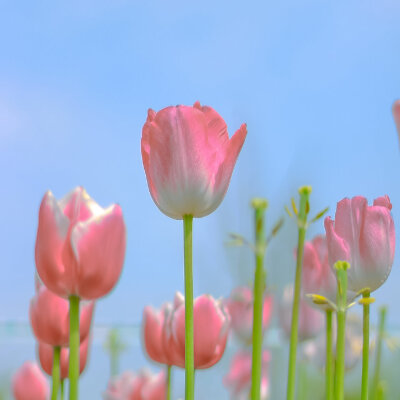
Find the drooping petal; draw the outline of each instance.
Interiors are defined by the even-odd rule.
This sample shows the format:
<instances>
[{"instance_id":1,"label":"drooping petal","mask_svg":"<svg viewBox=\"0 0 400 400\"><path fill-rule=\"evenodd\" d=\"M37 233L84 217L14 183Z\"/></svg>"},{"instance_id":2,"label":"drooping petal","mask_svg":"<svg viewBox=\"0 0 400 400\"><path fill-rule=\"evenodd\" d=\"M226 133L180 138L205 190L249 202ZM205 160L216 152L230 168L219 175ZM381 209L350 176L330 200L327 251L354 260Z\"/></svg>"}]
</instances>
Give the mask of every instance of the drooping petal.
<instances>
[{"instance_id":1,"label":"drooping petal","mask_svg":"<svg viewBox=\"0 0 400 400\"><path fill-rule=\"evenodd\" d=\"M91 218L75 225L71 233L71 246L76 257L78 266L77 270L78 276L77 283L76 294L85 299L95 299L104 296L114 287L121 273L124 260L126 244L126 231L121 209L117 204L106 209L104 213Z\"/></svg>"}]
</instances>

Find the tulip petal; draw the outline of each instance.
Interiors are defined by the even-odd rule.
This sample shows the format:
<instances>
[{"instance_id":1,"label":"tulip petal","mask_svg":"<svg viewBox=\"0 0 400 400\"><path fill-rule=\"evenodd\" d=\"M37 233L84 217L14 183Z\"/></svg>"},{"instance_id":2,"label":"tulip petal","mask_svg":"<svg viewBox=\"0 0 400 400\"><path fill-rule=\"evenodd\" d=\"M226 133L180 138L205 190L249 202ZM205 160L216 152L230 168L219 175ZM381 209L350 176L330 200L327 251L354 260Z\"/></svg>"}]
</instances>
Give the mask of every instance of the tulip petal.
<instances>
[{"instance_id":1,"label":"tulip petal","mask_svg":"<svg viewBox=\"0 0 400 400\"><path fill-rule=\"evenodd\" d=\"M362 267L352 272L350 276L352 282L349 282L349 287L358 290L369 287L371 291L375 290L385 282L390 272L393 263L395 246L395 235L394 224L388 208L379 206L373 206L367 208L362 227L360 239L360 259ZM357 287L353 288L356 283Z\"/></svg>"},{"instance_id":2,"label":"tulip petal","mask_svg":"<svg viewBox=\"0 0 400 400\"><path fill-rule=\"evenodd\" d=\"M143 315L143 336L145 348L148 355L152 360L162 364L168 364L162 344L162 331L164 323L164 311L162 310L158 312L151 307L147 306L144 310Z\"/></svg>"},{"instance_id":3,"label":"tulip petal","mask_svg":"<svg viewBox=\"0 0 400 400\"><path fill-rule=\"evenodd\" d=\"M77 270L78 275L76 293L82 298L89 300L104 296L114 287L120 275L123 266L126 244L126 232L121 209L118 205L114 205L105 210L103 214L92 217L86 221L80 222L73 227L71 234L71 246L77 260L78 265Z\"/></svg>"},{"instance_id":4,"label":"tulip petal","mask_svg":"<svg viewBox=\"0 0 400 400\"><path fill-rule=\"evenodd\" d=\"M37 271L44 284L51 290L61 296L67 297L69 293L68 288L62 278L67 274L62 259L62 254L64 245L68 232L70 221L63 213L52 193L48 191L43 198L39 211L39 221L35 249L35 259Z\"/></svg>"},{"instance_id":5,"label":"tulip petal","mask_svg":"<svg viewBox=\"0 0 400 400\"><path fill-rule=\"evenodd\" d=\"M326 233L328 249L329 259L329 263L332 269L336 261L347 261L351 262L351 256L349 246L347 242L336 234L334 226L334 221L332 221L330 217L326 217L324 222Z\"/></svg>"}]
</instances>

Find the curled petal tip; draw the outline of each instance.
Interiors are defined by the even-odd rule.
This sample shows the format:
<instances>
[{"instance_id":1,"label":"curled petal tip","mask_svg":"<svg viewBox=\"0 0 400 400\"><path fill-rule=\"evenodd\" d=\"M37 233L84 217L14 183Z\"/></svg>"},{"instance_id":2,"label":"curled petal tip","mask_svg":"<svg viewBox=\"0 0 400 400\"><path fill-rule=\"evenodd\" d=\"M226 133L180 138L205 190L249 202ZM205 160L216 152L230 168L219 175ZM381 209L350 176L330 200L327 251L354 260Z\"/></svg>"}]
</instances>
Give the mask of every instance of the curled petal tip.
<instances>
[{"instance_id":1,"label":"curled petal tip","mask_svg":"<svg viewBox=\"0 0 400 400\"><path fill-rule=\"evenodd\" d=\"M200 110L202 109L201 105L199 101L196 101L193 106L195 108Z\"/></svg>"},{"instance_id":2,"label":"curled petal tip","mask_svg":"<svg viewBox=\"0 0 400 400\"><path fill-rule=\"evenodd\" d=\"M152 109L148 109L147 122L150 122L154 120L156 115L156 112Z\"/></svg>"},{"instance_id":3,"label":"curled petal tip","mask_svg":"<svg viewBox=\"0 0 400 400\"><path fill-rule=\"evenodd\" d=\"M381 197L380 197L374 200L373 205L376 206L381 206L385 207L390 210L392 209L392 205L390 201L390 199L388 195L386 195Z\"/></svg>"}]
</instances>

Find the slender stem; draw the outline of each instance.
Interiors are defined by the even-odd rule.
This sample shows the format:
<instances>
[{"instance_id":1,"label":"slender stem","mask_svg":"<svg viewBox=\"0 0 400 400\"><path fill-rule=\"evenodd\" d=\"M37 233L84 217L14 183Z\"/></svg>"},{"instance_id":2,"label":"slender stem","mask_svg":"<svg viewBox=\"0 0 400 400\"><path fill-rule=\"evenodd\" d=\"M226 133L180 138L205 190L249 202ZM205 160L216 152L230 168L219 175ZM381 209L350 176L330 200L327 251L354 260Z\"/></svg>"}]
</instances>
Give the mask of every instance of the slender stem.
<instances>
[{"instance_id":1,"label":"slender stem","mask_svg":"<svg viewBox=\"0 0 400 400\"><path fill-rule=\"evenodd\" d=\"M171 384L171 372L172 366L168 365L167 368L167 387L166 400L171 400L171 389L172 391Z\"/></svg>"},{"instance_id":2,"label":"slender stem","mask_svg":"<svg viewBox=\"0 0 400 400\"><path fill-rule=\"evenodd\" d=\"M308 201L311 190L311 187L304 187L299 189L300 197L300 203L298 219L298 241L297 252L296 269L294 290L292 314L291 329L288 372L287 395L287 400L294 400L295 396L296 376L296 363L297 353L298 331L299 307L300 303L301 281L303 257L307 221L308 207Z\"/></svg>"},{"instance_id":3,"label":"slender stem","mask_svg":"<svg viewBox=\"0 0 400 400\"><path fill-rule=\"evenodd\" d=\"M385 324L387 311L387 307L385 306L380 308L379 318L378 333L376 349L375 362L374 374L373 381L373 397L372 395L373 400L377 400L376 399L378 395L378 390L380 379L381 362L382 356L382 346L383 340L385 333Z\"/></svg>"},{"instance_id":4,"label":"slender stem","mask_svg":"<svg viewBox=\"0 0 400 400\"><path fill-rule=\"evenodd\" d=\"M76 296L69 296L70 308L70 327L69 358L69 400L78 400L79 369L80 369L79 362L80 330L79 329L79 305L80 299Z\"/></svg>"},{"instance_id":5,"label":"slender stem","mask_svg":"<svg viewBox=\"0 0 400 400\"><path fill-rule=\"evenodd\" d=\"M61 400L64 400L64 379L61 379L60 386L60 388Z\"/></svg>"},{"instance_id":6,"label":"slender stem","mask_svg":"<svg viewBox=\"0 0 400 400\"><path fill-rule=\"evenodd\" d=\"M117 353L112 351L110 355L110 367L111 377L114 377L118 375L118 355Z\"/></svg>"},{"instance_id":7,"label":"slender stem","mask_svg":"<svg viewBox=\"0 0 400 400\"><path fill-rule=\"evenodd\" d=\"M265 246L264 215L267 204L266 200L262 199L254 199L251 204L255 210L255 240L256 244L255 249L256 266L255 270L254 289L253 318L252 347L252 369L251 392L251 400L260 400L260 399L262 364L262 344L263 338L262 325L263 303L263 295L265 287L265 277L263 264L264 262Z\"/></svg>"},{"instance_id":8,"label":"slender stem","mask_svg":"<svg viewBox=\"0 0 400 400\"><path fill-rule=\"evenodd\" d=\"M333 380L334 376L333 375L333 368L332 345L332 315L333 313L331 309L326 310L326 366L325 370L326 376L326 400L333 400L334 391Z\"/></svg>"},{"instance_id":9,"label":"slender stem","mask_svg":"<svg viewBox=\"0 0 400 400\"><path fill-rule=\"evenodd\" d=\"M192 233L193 215L185 215L183 219L184 225L184 264L185 286L185 400L194 400L194 341L193 337L194 333L193 320L193 284L192 261Z\"/></svg>"},{"instance_id":10,"label":"slender stem","mask_svg":"<svg viewBox=\"0 0 400 400\"><path fill-rule=\"evenodd\" d=\"M349 267L349 263L338 261L335 265L338 283L337 300L337 332L336 355L336 364L335 387L336 400L344 400L344 384L345 362L345 332L346 322L347 300L347 270Z\"/></svg>"},{"instance_id":11,"label":"slender stem","mask_svg":"<svg viewBox=\"0 0 400 400\"><path fill-rule=\"evenodd\" d=\"M55 346L53 349L53 358L52 379L52 389L51 400L57 400L58 390L59 392L60 378L60 354L61 350L60 346Z\"/></svg>"},{"instance_id":12,"label":"slender stem","mask_svg":"<svg viewBox=\"0 0 400 400\"><path fill-rule=\"evenodd\" d=\"M368 392L369 386L368 388L369 368L369 326L370 324L369 319L370 309L370 305L368 301L363 303L363 339L362 362L362 377L361 396L361 400L368 400ZM370 295L370 291L363 291L363 300L365 299L369 300Z\"/></svg>"}]
</instances>

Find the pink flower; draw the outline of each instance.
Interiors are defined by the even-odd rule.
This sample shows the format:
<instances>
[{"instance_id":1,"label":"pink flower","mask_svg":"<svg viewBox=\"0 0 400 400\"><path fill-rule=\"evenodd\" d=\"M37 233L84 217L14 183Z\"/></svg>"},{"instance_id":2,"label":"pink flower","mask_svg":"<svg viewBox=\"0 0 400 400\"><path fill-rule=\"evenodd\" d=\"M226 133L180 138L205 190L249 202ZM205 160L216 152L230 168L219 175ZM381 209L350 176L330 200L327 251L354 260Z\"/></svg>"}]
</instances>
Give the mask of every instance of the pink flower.
<instances>
[{"instance_id":1,"label":"pink flower","mask_svg":"<svg viewBox=\"0 0 400 400\"><path fill-rule=\"evenodd\" d=\"M300 301L298 329L298 340L301 341L307 340L315 336L323 329L324 323L324 315L321 311L310 306L305 298L301 297ZM293 294L293 285L289 285L285 287L282 300L280 306L279 318L281 326L287 337L290 337L291 329Z\"/></svg>"},{"instance_id":2,"label":"pink flower","mask_svg":"<svg viewBox=\"0 0 400 400\"><path fill-rule=\"evenodd\" d=\"M161 310L157 310L150 306L146 306L143 313L143 322L142 326L144 346L149 357L156 362L167 365L173 365L175 360L169 358L169 352L165 350L163 343L163 331L165 322L170 312L172 307L170 303L165 303L161 308Z\"/></svg>"},{"instance_id":3,"label":"pink flower","mask_svg":"<svg viewBox=\"0 0 400 400\"><path fill-rule=\"evenodd\" d=\"M229 139L226 123L214 109L196 102L193 107L180 105L167 107L158 112L149 109L147 120L143 127L141 145L143 162L150 192L155 203L163 213L172 218L182 219L184 215L192 215L196 217L203 217L214 211L222 201L228 188L233 169L247 133L244 123L231 139Z\"/></svg>"},{"instance_id":4,"label":"pink flower","mask_svg":"<svg viewBox=\"0 0 400 400\"><path fill-rule=\"evenodd\" d=\"M243 341L246 345L250 345L252 342L253 318L253 292L249 287L244 286L233 289L229 299L225 300L225 305L229 312L231 319L231 325L232 329L238 338ZM267 329L272 315L273 299L270 295L264 295L263 314L263 332Z\"/></svg>"},{"instance_id":5,"label":"pink flower","mask_svg":"<svg viewBox=\"0 0 400 400\"><path fill-rule=\"evenodd\" d=\"M43 370L50 376L52 376L53 364L54 347L43 342L38 342L38 353L40 364ZM60 378L64 379L68 378L69 360L69 347L61 347L60 362ZM86 366L88 352L89 342L89 338L86 338L80 345L79 351L80 359L80 374L83 372Z\"/></svg>"},{"instance_id":6,"label":"pink flower","mask_svg":"<svg viewBox=\"0 0 400 400\"><path fill-rule=\"evenodd\" d=\"M318 235L310 242L306 242L304 248L302 275L302 288L304 293L309 294L317 294L325 297L336 304L337 286L336 278L332 270L329 265L326 238L324 235Z\"/></svg>"},{"instance_id":7,"label":"pink flower","mask_svg":"<svg viewBox=\"0 0 400 400\"><path fill-rule=\"evenodd\" d=\"M238 351L234 357L231 363L230 369L228 373L224 378L224 385L231 391L231 400L246 400L250 398L249 395L251 387L251 379L252 357L250 352L246 351ZM267 351L263 351L262 358L262 371L261 394L261 399L264 400L268 398L269 390L269 385L268 372L270 360L270 355Z\"/></svg>"},{"instance_id":8,"label":"pink flower","mask_svg":"<svg viewBox=\"0 0 400 400\"><path fill-rule=\"evenodd\" d=\"M393 116L397 130L399 138L400 138L400 100L396 100L393 104L392 109Z\"/></svg>"},{"instance_id":9,"label":"pink flower","mask_svg":"<svg viewBox=\"0 0 400 400\"><path fill-rule=\"evenodd\" d=\"M49 386L46 378L36 363L30 362L29 361L24 363L14 375L12 381L12 389L15 400L47 400L49 396Z\"/></svg>"},{"instance_id":10,"label":"pink flower","mask_svg":"<svg viewBox=\"0 0 400 400\"><path fill-rule=\"evenodd\" d=\"M347 261L351 264L348 272L348 288L356 293L367 288L373 291L380 287L386 280L391 270L393 262L395 246L395 238L394 223L390 211L392 207L388 196L380 197L374 200L373 206L368 206L367 201L364 197L358 196L351 199L346 198L338 202L334 222L329 216L325 220L325 225L329 256L329 262L332 268L336 261Z\"/></svg>"},{"instance_id":11,"label":"pink flower","mask_svg":"<svg viewBox=\"0 0 400 400\"><path fill-rule=\"evenodd\" d=\"M194 368L199 369L210 368L219 361L224 353L229 331L230 317L221 301L215 300L210 295L202 295L194 300L193 314L194 328ZM170 310L165 320L164 324L162 341L164 352L166 352L168 360L174 365L183 368L185 367L185 306L183 297L179 292L175 297L174 306Z\"/></svg>"},{"instance_id":12,"label":"pink flower","mask_svg":"<svg viewBox=\"0 0 400 400\"><path fill-rule=\"evenodd\" d=\"M142 397L142 400L162 400L166 398L167 387L167 383L166 378L164 371L161 372L147 380L144 385L141 393Z\"/></svg>"},{"instance_id":13,"label":"pink flower","mask_svg":"<svg viewBox=\"0 0 400 400\"><path fill-rule=\"evenodd\" d=\"M105 392L103 395L103 400L161 400L166 398L166 378L163 371L156 375L152 375L149 371L142 369L138 374L127 371L118 377L111 379Z\"/></svg>"},{"instance_id":14,"label":"pink flower","mask_svg":"<svg viewBox=\"0 0 400 400\"><path fill-rule=\"evenodd\" d=\"M78 187L58 202L50 191L46 193L42 201L39 212L39 220L35 251L36 268L42 281L50 290L63 297L74 295L84 299L95 299L106 295L115 285L120 275L124 259L126 243L126 233L121 208L117 205L113 205L105 209L99 206L86 192L82 187Z\"/></svg>"},{"instance_id":15,"label":"pink flower","mask_svg":"<svg viewBox=\"0 0 400 400\"><path fill-rule=\"evenodd\" d=\"M69 342L69 305L68 300L60 297L53 293L44 286L40 286L36 294L32 299L30 305L30 320L33 331L37 339L52 346L68 346ZM94 306L94 302L82 303L80 314L80 340L83 341L89 334L92 318Z\"/></svg>"}]
</instances>

